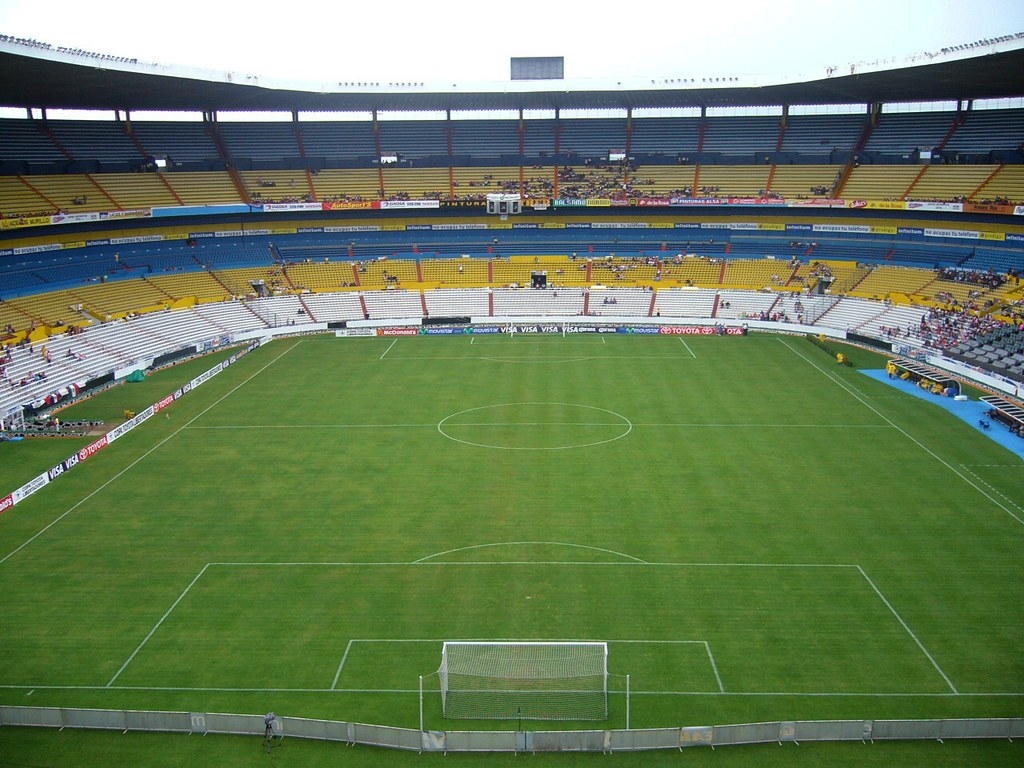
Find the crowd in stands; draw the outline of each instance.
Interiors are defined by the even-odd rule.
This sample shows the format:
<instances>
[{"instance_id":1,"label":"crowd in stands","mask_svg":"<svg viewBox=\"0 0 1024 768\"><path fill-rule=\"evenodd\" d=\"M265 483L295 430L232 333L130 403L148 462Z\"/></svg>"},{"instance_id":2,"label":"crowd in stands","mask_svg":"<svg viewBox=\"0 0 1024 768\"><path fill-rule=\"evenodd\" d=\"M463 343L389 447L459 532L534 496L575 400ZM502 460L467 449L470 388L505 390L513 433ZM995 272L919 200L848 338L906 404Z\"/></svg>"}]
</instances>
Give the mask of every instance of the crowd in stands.
<instances>
[{"instance_id":1,"label":"crowd in stands","mask_svg":"<svg viewBox=\"0 0 1024 768\"><path fill-rule=\"evenodd\" d=\"M261 191L253 191L251 195L253 203L258 204L302 203L309 203L318 202L312 192L307 193L303 195L288 195L280 197L265 197Z\"/></svg>"},{"instance_id":2,"label":"crowd in stands","mask_svg":"<svg viewBox=\"0 0 1024 768\"><path fill-rule=\"evenodd\" d=\"M827 263L816 261L811 264L811 269L809 276L813 278L833 278L833 274L832 270ZM817 245L815 242L813 245Z\"/></svg>"},{"instance_id":3,"label":"crowd in stands","mask_svg":"<svg viewBox=\"0 0 1024 768\"><path fill-rule=\"evenodd\" d=\"M1006 283L1007 275L1001 274L992 269L984 270L974 270L949 267L938 270L939 279L960 283L967 283L981 286L991 289L999 288ZM1012 274L1016 278L1016 271Z\"/></svg>"},{"instance_id":4,"label":"crowd in stands","mask_svg":"<svg viewBox=\"0 0 1024 768\"><path fill-rule=\"evenodd\" d=\"M15 361L14 354L16 350L21 354L32 354L32 345L27 336L15 343L4 344L0 351L0 376L10 389L23 388L34 382L49 380L46 371L24 371L17 380L8 376L8 365L12 366ZM40 360L47 366L51 366L53 361L48 349L44 345L39 352Z\"/></svg>"},{"instance_id":5,"label":"crowd in stands","mask_svg":"<svg viewBox=\"0 0 1024 768\"><path fill-rule=\"evenodd\" d=\"M558 172L559 196L563 198L619 198L629 196L629 186L625 181L625 175L621 168L617 168L610 166L605 166L587 173L578 172L572 167L560 168Z\"/></svg>"},{"instance_id":6,"label":"crowd in stands","mask_svg":"<svg viewBox=\"0 0 1024 768\"><path fill-rule=\"evenodd\" d=\"M1021 332L1024 332L1024 299L1020 299L1004 305L1001 309L1002 314L1012 319L1012 321L1018 325Z\"/></svg>"},{"instance_id":7,"label":"crowd in stands","mask_svg":"<svg viewBox=\"0 0 1024 768\"><path fill-rule=\"evenodd\" d=\"M481 179L473 179L468 182L468 187L488 187L492 186L494 182L494 178L493 174L484 174ZM461 186L462 182L454 180L453 185L457 187ZM500 182L504 186L508 182Z\"/></svg>"},{"instance_id":8,"label":"crowd in stands","mask_svg":"<svg viewBox=\"0 0 1024 768\"><path fill-rule=\"evenodd\" d=\"M268 195L260 190L251 191L253 204L368 202L380 200L405 200L416 199L469 202L485 202L487 192L477 190L488 187L478 182L469 182L465 188L455 181L455 192L431 190L414 194L403 190L392 191L378 190L375 196L342 193L330 195L317 195L311 192L300 195ZM558 195L563 198L640 199L654 197L716 197L723 194L719 185L701 185L695 194L691 185L655 193L643 188L657 183L651 178L636 178L626 181L593 175L585 182L559 186ZM536 177L524 180L522 184L516 179L503 180L493 185L502 192L520 194L525 198L552 198L555 193L555 184L549 179ZM67 214L66 210L58 208L25 212L0 212L0 219L13 220ZM761 189L757 196L766 199L783 200L784 196L771 190ZM979 202L1012 205L1017 204L1004 198L986 199ZM928 200L925 202L967 202L965 197ZM829 196L831 191L823 186L810 189L819 196ZM75 206L87 205L87 196L80 196L72 201ZM885 201L900 202L905 198L885 197ZM269 188L278 186L272 182Z\"/></svg>"},{"instance_id":9,"label":"crowd in stands","mask_svg":"<svg viewBox=\"0 0 1024 768\"><path fill-rule=\"evenodd\" d=\"M614 280L624 280L630 271L636 270L642 267L648 267L655 270L654 279L660 281L661 273L661 261L654 257L638 257L613 260L611 256L606 259L594 261L593 266L595 276L599 276L603 272L607 272ZM581 264L580 269L586 270L586 264Z\"/></svg>"},{"instance_id":10,"label":"crowd in stands","mask_svg":"<svg viewBox=\"0 0 1024 768\"><path fill-rule=\"evenodd\" d=\"M744 313L742 318L770 322L791 323L793 321L785 310L785 308L774 312L766 310ZM797 322L800 322L799 317Z\"/></svg>"},{"instance_id":11,"label":"crowd in stands","mask_svg":"<svg viewBox=\"0 0 1024 768\"><path fill-rule=\"evenodd\" d=\"M559 167L556 182L549 167L535 166L528 170L543 171L519 180L519 169L509 167L509 178L496 178L492 173L471 181L454 181L451 189L415 192L399 189L378 189L375 196L343 193L319 196L312 190L301 195L297 189L293 193L281 195L274 194L281 186L277 180L261 176L256 179L257 189L250 191L253 204L361 202L391 200L429 199L450 202L484 202L488 191L520 194L525 198L550 198L556 195L563 198L590 199L641 199L653 197L715 197L732 194L718 185L687 186L654 192L650 188L657 184L654 178L636 176L637 167L628 163L599 165L588 164L584 173L571 166ZM28 212L0 212L0 219L28 218L67 213L64 209L57 207L53 209ZM831 186L815 185L808 189L812 195L823 197L832 196ZM763 187L756 196L765 199L782 200L784 195ZM1004 196L981 199L984 204L1015 204ZM968 202L968 196L961 196L930 200L934 202ZM72 198L72 207L88 205L86 194ZM887 201L902 202L904 197L884 197ZM293 189L298 185L295 179L290 179L288 186Z\"/></svg>"},{"instance_id":12,"label":"crowd in stands","mask_svg":"<svg viewBox=\"0 0 1024 768\"><path fill-rule=\"evenodd\" d=\"M1004 285L1008 281L1020 282L1020 270L1011 269L1004 273L989 269L944 268L934 271L939 279L976 287L967 294L941 290L932 294L938 305L924 311L919 322L903 327L879 327L880 334L887 339L913 339L933 349L944 350L974 340L995 330L1007 327L1006 319L1010 318L1010 325L1024 335L1024 298L1007 301L998 295L986 297L986 292ZM629 258L588 259L577 264L580 270L592 265L596 278L615 282L645 280L660 281L663 272L694 258L714 263L722 262L722 258L691 255L688 242L685 256L683 252L661 258L655 254ZM35 381L46 380L46 367L54 363L45 346L39 350L40 364L11 382L4 373L12 359L12 353L32 346L27 335L17 341L10 340L0 348L0 375L10 387L26 386ZM286 268L291 262L282 262L267 270L265 281L267 292L273 295L285 292L291 288ZM795 319L791 319L784 308L748 316L762 320L802 323L804 312L798 296L792 309ZM808 287L812 279L832 278L834 272L824 261L812 261L801 279ZM790 247L798 250L817 244L792 241ZM382 278L390 284L398 284L398 278L385 271ZM8 338L15 337L17 330L8 322L5 331ZM65 356L69 359L80 360L85 357L69 349ZM71 326L63 330L70 334L84 332L81 327ZM801 265L800 258L794 255L789 262L791 268ZM772 277L772 283L779 284L786 282L777 274ZM359 272L366 272L365 262L356 262ZM54 327L63 326L63 322L58 320ZM703 245L713 245L713 239Z\"/></svg>"},{"instance_id":13,"label":"crowd in stands","mask_svg":"<svg viewBox=\"0 0 1024 768\"><path fill-rule=\"evenodd\" d=\"M1006 324L992 317L978 314L963 308L943 308L935 307L928 310L923 314L919 323L905 328L880 326L880 331L885 338L893 340L902 338L919 340L927 347L943 351L964 343L976 340L989 333L1005 327Z\"/></svg>"},{"instance_id":14,"label":"crowd in stands","mask_svg":"<svg viewBox=\"0 0 1024 768\"><path fill-rule=\"evenodd\" d=\"M554 194L554 182L547 176L526 178L521 188L521 194L527 198L551 198ZM520 192L520 186L518 181L510 180L503 183L503 192L512 193Z\"/></svg>"}]
</instances>

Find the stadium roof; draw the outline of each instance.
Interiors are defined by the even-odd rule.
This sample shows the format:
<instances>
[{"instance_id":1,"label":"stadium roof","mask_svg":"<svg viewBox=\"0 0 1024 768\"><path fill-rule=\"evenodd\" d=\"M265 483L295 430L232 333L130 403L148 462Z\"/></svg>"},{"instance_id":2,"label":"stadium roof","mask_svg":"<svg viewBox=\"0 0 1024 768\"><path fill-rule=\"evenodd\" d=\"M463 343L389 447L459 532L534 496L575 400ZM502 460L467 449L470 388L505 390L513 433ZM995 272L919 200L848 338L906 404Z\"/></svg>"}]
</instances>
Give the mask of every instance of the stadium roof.
<instances>
[{"instance_id":1,"label":"stadium roof","mask_svg":"<svg viewBox=\"0 0 1024 768\"><path fill-rule=\"evenodd\" d=\"M56 54L6 42L0 45L0 99L2 106L66 109L185 111L331 111L518 110L759 106L767 105L950 101L1024 96L1024 47L934 61L925 59L908 67L831 72L821 78L784 82L759 82L746 78L702 78L599 83L584 81L539 81L492 84L358 83L332 83L315 90L304 90L309 84L273 82L259 77L174 68L76 52Z\"/></svg>"}]
</instances>

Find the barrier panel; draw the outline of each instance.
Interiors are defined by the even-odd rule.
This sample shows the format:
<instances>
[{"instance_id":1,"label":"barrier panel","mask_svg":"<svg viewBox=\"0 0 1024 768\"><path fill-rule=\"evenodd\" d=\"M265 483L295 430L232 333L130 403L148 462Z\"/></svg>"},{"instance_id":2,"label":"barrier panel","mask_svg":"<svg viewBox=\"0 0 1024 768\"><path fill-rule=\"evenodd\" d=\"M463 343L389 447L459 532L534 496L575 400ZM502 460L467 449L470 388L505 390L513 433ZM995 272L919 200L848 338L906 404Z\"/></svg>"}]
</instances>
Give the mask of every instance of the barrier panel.
<instances>
[{"instance_id":1,"label":"barrier panel","mask_svg":"<svg viewBox=\"0 0 1024 768\"><path fill-rule=\"evenodd\" d=\"M517 732L511 731L482 731L478 732L459 731L446 733L446 751L478 751L495 752L502 751L513 752L517 751Z\"/></svg>"},{"instance_id":2,"label":"barrier panel","mask_svg":"<svg viewBox=\"0 0 1024 768\"><path fill-rule=\"evenodd\" d=\"M943 738L1001 738L1014 739L1024 737L1024 719L1015 719L989 720L943 720Z\"/></svg>"},{"instance_id":3,"label":"barrier panel","mask_svg":"<svg viewBox=\"0 0 1024 768\"><path fill-rule=\"evenodd\" d=\"M188 713L180 712L152 711L125 711L124 726L126 730L188 733L192 731L191 717Z\"/></svg>"},{"instance_id":4,"label":"barrier panel","mask_svg":"<svg viewBox=\"0 0 1024 768\"><path fill-rule=\"evenodd\" d=\"M314 720L299 718L280 718L283 733L291 737L343 742L352 742L352 736L350 724L346 722L319 720Z\"/></svg>"},{"instance_id":5,"label":"barrier panel","mask_svg":"<svg viewBox=\"0 0 1024 768\"><path fill-rule=\"evenodd\" d=\"M841 741L870 740L872 729L872 721L858 721L828 721L796 722L793 740L798 742L803 741Z\"/></svg>"},{"instance_id":6,"label":"barrier panel","mask_svg":"<svg viewBox=\"0 0 1024 768\"><path fill-rule=\"evenodd\" d=\"M987 739L1024 739L1024 718L991 718L931 720L786 721L695 727L590 731L423 731L389 726L300 718L278 717L276 734L283 738L303 738L423 752L613 752L747 744L813 741ZM44 727L265 736L264 715L154 711L84 709L46 707L0 706L0 726Z\"/></svg>"},{"instance_id":7,"label":"barrier panel","mask_svg":"<svg viewBox=\"0 0 1024 768\"><path fill-rule=\"evenodd\" d=\"M609 731L608 750L613 751L639 751L643 750L676 748L703 743L710 743L711 729L699 728L688 729L670 728L629 730L619 730ZM708 741L700 741L705 733ZM683 735L680 731L695 732Z\"/></svg>"},{"instance_id":8,"label":"barrier panel","mask_svg":"<svg viewBox=\"0 0 1024 768\"><path fill-rule=\"evenodd\" d=\"M400 749L420 751L422 747L421 731L380 725L360 724L352 724L354 730L352 739L353 743L395 748Z\"/></svg>"},{"instance_id":9,"label":"barrier panel","mask_svg":"<svg viewBox=\"0 0 1024 768\"><path fill-rule=\"evenodd\" d=\"M928 739L937 740L941 738L941 721L874 721L872 736L873 740L899 739L903 740L916 739Z\"/></svg>"},{"instance_id":10,"label":"barrier panel","mask_svg":"<svg viewBox=\"0 0 1024 768\"><path fill-rule=\"evenodd\" d=\"M782 740L780 736L781 723L764 723L720 726L714 726L713 745L765 743L777 742Z\"/></svg>"},{"instance_id":11,"label":"barrier panel","mask_svg":"<svg viewBox=\"0 0 1024 768\"><path fill-rule=\"evenodd\" d=\"M75 728L103 729L127 731L125 712L118 710L96 710L74 709L62 709L62 716L64 727Z\"/></svg>"},{"instance_id":12,"label":"barrier panel","mask_svg":"<svg viewBox=\"0 0 1024 768\"><path fill-rule=\"evenodd\" d=\"M608 751L608 731L545 732L541 731L527 731L526 736L526 751L566 751L587 752Z\"/></svg>"},{"instance_id":13,"label":"barrier panel","mask_svg":"<svg viewBox=\"0 0 1024 768\"><path fill-rule=\"evenodd\" d=\"M15 725L39 727L64 727L61 710L54 708L45 708L14 706L0 708L0 725Z\"/></svg>"},{"instance_id":14,"label":"barrier panel","mask_svg":"<svg viewBox=\"0 0 1024 768\"><path fill-rule=\"evenodd\" d=\"M423 731L421 745L422 751L433 752L447 752L446 732L440 731Z\"/></svg>"},{"instance_id":15,"label":"barrier panel","mask_svg":"<svg viewBox=\"0 0 1024 768\"><path fill-rule=\"evenodd\" d=\"M205 733L218 734L257 735L264 736L266 728L263 715L252 715L209 713L205 716Z\"/></svg>"}]
</instances>

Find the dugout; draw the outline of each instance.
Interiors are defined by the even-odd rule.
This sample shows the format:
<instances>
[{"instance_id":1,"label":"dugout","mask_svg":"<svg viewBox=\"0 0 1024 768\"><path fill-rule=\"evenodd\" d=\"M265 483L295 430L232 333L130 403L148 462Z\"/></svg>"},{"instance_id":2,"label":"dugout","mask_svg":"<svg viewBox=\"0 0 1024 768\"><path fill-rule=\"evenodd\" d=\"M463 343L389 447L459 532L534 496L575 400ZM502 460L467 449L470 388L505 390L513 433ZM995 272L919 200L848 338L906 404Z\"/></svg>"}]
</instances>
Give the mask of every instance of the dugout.
<instances>
[{"instance_id":1,"label":"dugout","mask_svg":"<svg viewBox=\"0 0 1024 768\"><path fill-rule=\"evenodd\" d=\"M949 396L955 396L960 395L961 391L960 383L939 370L907 359L898 358L891 360L887 363L886 369L890 376L897 376L901 379L910 381L934 393Z\"/></svg>"},{"instance_id":2,"label":"dugout","mask_svg":"<svg viewBox=\"0 0 1024 768\"><path fill-rule=\"evenodd\" d=\"M992 395L980 397L980 400L989 406L991 417L995 420L1005 425L1016 434L1024 436L1024 408L1006 399Z\"/></svg>"}]
</instances>

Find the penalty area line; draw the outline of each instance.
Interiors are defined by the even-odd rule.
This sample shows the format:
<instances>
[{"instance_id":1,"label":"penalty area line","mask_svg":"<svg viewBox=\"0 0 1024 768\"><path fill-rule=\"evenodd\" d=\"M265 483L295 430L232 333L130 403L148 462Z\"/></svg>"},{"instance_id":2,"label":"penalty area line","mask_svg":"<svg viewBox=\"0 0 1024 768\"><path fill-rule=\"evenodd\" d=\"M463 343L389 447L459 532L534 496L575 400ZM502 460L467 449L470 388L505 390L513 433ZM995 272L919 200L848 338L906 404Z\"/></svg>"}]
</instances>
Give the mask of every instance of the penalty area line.
<instances>
[{"instance_id":1,"label":"penalty area line","mask_svg":"<svg viewBox=\"0 0 1024 768\"><path fill-rule=\"evenodd\" d=\"M960 694L956 687L918 637L861 566L857 565L857 570L917 646L949 687L952 694Z\"/></svg>"},{"instance_id":2,"label":"penalty area line","mask_svg":"<svg viewBox=\"0 0 1024 768\"><path fill-rule=\"evenodd\" d=\"M193 579L152 628L146 636L125 661L107 684L106 687L110 688L122 673L159 629L164 622L204 574L211 564L207 563Z\"/></svg>"},{"instance_id":3,"label":"penalty area line","mask_svg":"<svg viewBox=\"0 0 1024 768\"><path fill-rule=\"evenodd\" d=\"M336 690L338 682L352 646L355 640L350 639L347 644L344 652L338 666L330 688L330 690Z\"/></svg>"},{"instance_id":4,"label":"penalty area line","mask_svg":"<svg viewBox=\"0 0 1024 768\"><path fill-rule=\"evenodd\" d=\"M390 352L397 342L398 338L395 338L382 354L378 360L383 360L386 355Z\"/></svg>"},{"instance_id":5,"label":"penalty area line","mask_svg":"<svg viewBox=\"0 0 1024 768\"><path fill-rule=\"evenodd\" d=\"M707 654L709 661L719 688L719 692L725 693L724 685L716 662L712 651L710 645L707 641L702 641Z\"/></svg>"}]
</instances>

